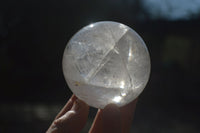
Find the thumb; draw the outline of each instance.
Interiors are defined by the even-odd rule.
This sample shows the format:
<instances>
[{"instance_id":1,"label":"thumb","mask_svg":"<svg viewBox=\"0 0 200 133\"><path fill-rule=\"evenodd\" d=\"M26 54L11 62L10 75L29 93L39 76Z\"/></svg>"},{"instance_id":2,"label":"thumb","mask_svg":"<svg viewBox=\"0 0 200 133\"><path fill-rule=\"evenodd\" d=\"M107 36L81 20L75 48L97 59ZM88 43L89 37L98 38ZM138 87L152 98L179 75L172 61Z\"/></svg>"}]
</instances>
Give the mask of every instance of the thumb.
<instances>
[{"instance_id":1,"label":"thumb","mask_svg":"<svg viewBox=\"0 0 200 133\"><path fill-rule=\"evenodd\" d=\"M89 132L90 133L120 133L121 131L120 109L116 106L118 105L112 104L107 105L104 109L98 111L92 126Z\"/></svg>"},{"instance_id":2,"label":"thumb","mask_svg":"<svg viewBox=\"0 0 200 133\"><path fill-rule=\"evenodd\" d=\"M121 121L120 110L118 106L114 104L110 104L108 105L102 110L102 114L103 128L103 132L106 133L112 133L110 132L117 133L121 133Z\"/></svg>"}]
</instances>

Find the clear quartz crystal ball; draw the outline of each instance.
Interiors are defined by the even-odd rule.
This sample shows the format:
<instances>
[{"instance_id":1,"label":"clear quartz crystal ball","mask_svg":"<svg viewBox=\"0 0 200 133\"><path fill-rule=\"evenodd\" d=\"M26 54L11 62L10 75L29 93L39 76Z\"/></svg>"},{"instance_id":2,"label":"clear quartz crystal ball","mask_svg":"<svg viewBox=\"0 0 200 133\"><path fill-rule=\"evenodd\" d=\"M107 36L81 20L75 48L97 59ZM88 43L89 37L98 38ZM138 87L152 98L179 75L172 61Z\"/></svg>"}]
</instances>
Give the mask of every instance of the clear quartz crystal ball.
<instances>
[{"instance_id":1,"label":"clear quartz crystal ball","mask_svg":"<svg viewBox=\"0 0 200 133\"><path fill-rule=\"evenodd\" d=\"M98 108L104 108L107 104L114 103L120 107L129 103L135 99L143 90L146 85L149 78L150 70L150 59L148 51L146 45L142 39L134 30L127 26L123 24L117 22L105 21L94 23L83 28L74 35L68 43L65 49L63 57L63 68L64 76L70 88L75 95L80 99L84 101L89 105Z\"/></svg>"}]
</instances>

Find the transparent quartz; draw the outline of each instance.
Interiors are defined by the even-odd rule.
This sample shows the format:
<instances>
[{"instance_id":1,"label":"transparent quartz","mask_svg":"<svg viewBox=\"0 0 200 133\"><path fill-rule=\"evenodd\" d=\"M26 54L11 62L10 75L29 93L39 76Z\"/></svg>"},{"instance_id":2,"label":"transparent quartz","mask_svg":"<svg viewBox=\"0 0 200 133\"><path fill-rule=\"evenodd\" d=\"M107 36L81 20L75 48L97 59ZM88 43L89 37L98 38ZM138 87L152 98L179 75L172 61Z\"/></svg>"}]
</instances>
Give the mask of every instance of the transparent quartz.
<instances>
[{"instance_id":1,"label":"transparent quartz","mask_svg":"<svg viewBox=\"0 0 200 133\"><path fill-rule=\"evenodd\" d=\"M117 22L105 21L94 23L83 28L74 35L68 43L65 49L63 57L63 73L69 87L74 94L80 99L84 101L89 105L98 108L104 108L108 104L112 103L116 104L120 107L125 105L129 103L135 99L143 90L146 85L149 78L150 70L150 59L148 51L146 45L142 39L134 30L127 26L123 24Z\"/></svg>"}]
</instances>

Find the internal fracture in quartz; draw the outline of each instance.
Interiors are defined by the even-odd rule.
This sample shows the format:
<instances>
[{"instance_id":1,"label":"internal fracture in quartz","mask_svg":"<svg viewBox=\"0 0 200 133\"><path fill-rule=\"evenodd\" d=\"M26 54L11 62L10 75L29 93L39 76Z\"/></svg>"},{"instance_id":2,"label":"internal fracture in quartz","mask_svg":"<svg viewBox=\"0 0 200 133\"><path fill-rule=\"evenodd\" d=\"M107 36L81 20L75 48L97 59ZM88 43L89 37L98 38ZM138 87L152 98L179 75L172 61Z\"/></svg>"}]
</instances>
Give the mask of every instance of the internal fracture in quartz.
<instances>
[{"instance_id":1,"label":"internal fracture in quartz","mask_svg":"<svg viewBox=\"0 0 200 133\"><path fill-rule=\"evenodd\" d=\"M76 96L91 106L98 108L103 108L110 103L114 103L120 106L126 105L137 97L143 90L149 78L150 70L150 59L148 51L145 44L139 35L133 30L127 26L120 23L108 21L104 21L102 22L98 22L85 27L78 32L72 37L67 46L64 52L63 59L63 69L64 75L69 87Z\"/></svg>"}]
</instances>

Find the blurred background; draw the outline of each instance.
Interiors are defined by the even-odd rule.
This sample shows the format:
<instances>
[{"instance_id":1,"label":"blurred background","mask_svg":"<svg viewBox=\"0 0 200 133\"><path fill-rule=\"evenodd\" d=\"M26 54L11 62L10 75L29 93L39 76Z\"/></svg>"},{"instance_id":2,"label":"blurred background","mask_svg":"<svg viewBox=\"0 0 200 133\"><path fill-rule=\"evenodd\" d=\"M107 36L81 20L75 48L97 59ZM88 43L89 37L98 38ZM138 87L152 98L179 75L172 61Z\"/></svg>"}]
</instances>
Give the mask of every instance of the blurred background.
<instances>
[{"instance_id":1,"label":"blurred background","mask_svg":"<svg viewBox=\"0 0 200 133\"><path fill-rule=\"evenodd\" d=\"M200 79L200 0L72 0L25 0L1 0L0 3L0 133L6 133L17 132L41 133L46 131L55 116L72 94L67 85L64 79L62 71L62 57L65 46L74 33L84 26L97 21L109 20L123 23L133 28L139 33L146 43L150 53L152 66L150 79L143 93L140 95L131 132L138 133L200 133L200 86L199 88ZM97 109L91 108L88 122L82 133L87 133Z\"/></svg>"}]
</instances>

